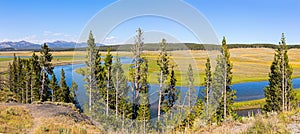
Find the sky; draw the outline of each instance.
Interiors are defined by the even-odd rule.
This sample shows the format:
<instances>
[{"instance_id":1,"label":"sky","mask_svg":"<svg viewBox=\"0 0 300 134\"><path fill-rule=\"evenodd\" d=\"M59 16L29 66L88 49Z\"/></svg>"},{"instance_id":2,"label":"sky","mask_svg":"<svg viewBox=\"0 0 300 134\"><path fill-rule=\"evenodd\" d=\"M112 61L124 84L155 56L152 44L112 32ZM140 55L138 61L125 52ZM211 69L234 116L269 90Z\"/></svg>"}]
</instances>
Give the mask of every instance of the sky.
<instances>
[{"instance_id":1,"label":"sky","mask_svg":"<svg viewBox=\"0 0 300 134\"><path fill-rule=\"evenodd\" d=\"M219 40L225 35L228 43L271 43L276 44L280 41L281 33L285 33L288 44L300 44L300 0L228 0L224 1L210 0L181 0L192 8L196 10L210 25ZM71 41L79 41L82 34L88 34L83 32L87 25L100 13L121 1L111 0L18 0L0 0L0 42L7 41L19 41L23 40L35 43L51 42L56 40ZM160 35L168 37L171 42L188 42L203 43L195 35L192 30L187 28L184 24L179 24L175 21L169 18L145 15L126 20L111 28L109 33L106 34L104 40L97 40L97 33L95 41L106 44L120 44L130 42L135 33L137 28L141 27L146 33L152 33L152 35ZM146 4L130 5L134 2L128 2L128 4L122 4L115 8L120 11L124 11L124 14L131 10L133 6L141 10L150 6ZM112 12L107 14L109 17L101 20L96 24L100 25L105 22L110 23L114 17L121 16ZM158 42L159 38L147 36L146 42ZM167 5L163 5L168 9L173 9L177 6L171 2ZM179 9L171 12L180 14L186 9ZM194 16L185 15L188 18L193 18ZM121 0L122 2L131 0ZM139 0L143 2L149 0Z\"/></svg>"}]
</instances>

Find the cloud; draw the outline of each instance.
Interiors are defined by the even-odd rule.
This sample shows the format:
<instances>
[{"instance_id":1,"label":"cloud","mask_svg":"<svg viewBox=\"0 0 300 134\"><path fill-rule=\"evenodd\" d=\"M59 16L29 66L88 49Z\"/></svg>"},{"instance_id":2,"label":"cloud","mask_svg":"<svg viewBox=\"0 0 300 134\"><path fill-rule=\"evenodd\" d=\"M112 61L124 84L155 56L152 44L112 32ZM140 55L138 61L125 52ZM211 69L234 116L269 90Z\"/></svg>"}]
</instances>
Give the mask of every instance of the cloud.
<instances>
[{"instance_id":1,"label":"cloud","mask_svg":"<svg viewBox=\"0 0 300 134\"><path fill-rule=\"evenodd\" d=\"M49 31L44 31L43 34L45 36L47 36L51 34L53 32Z\"/></svg>"},{"instance_id":2,"label":"cloud","mask_svg":"<svg viewBox=\"0 0 300 134\"><path fill-rule=\"evenodd\" d=\"M44 36L58 36L71 37L71 35L59 32L45 31L43 33Z\"/></svg>"},{"instance_id":3,"label":"cloud","mask_svg":"<svg viewBox=\"0 0 300 134\"><path fill-rule=\"evenodd\" d=\"M4 40L3 38L1 42L6 42L10 41L14 42L25 41L36 43L40 43L36 35L29 35L21 38L11 39L5 38Z\"/></svg>"},{"instance_id":4,"label":"cloud","mask_svg":"<svg viewBox=\"0 0 300 134\"><path fill-rule=\"evenodd\" d=\"M0 38L0 42L5 42L12 41L12 42L27 41L32 43L41 44L47 42L53 42L59 40L72 42L76 42L78 38L77 37L76 35L68 34L61 32L54 32L46 30L47 31L43 31L41 34L37 34L27 35L23 37L9 38Z\"/></svg>"},{"instance_id":5,"label":"cloud","mask_svg":"<svg viewBox=\"0 0 300 134\"><path fill-rule=\"evenodd\" d=\"M118 38L114 36L108 36L110 37L106 37L102 43L108 45L113 45L118 44Z\"/></svg>"},{"instance_id":6,"label":"cloud","mask_svg":"<svg viewBox=\"0 0 300 134\"><path fill-rule=\"evenodd\" d=\"M65 34L61 33L54 33L51 35L56 36L61 36Z\"/></svg>"}]
</instances>

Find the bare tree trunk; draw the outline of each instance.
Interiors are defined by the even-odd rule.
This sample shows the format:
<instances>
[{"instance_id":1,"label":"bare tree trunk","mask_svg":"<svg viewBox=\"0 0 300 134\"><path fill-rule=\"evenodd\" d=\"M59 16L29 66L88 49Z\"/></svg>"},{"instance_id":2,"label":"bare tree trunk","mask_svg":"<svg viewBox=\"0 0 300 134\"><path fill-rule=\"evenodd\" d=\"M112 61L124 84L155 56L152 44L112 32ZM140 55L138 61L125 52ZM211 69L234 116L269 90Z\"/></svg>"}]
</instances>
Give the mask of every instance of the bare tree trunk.
<instances>
[{"instance_id":1,"label":"bare tree trunk","mask_svg":"<svg viewBox=\"0 0 300 134\"><path fill-rule=\"evenodd\" d=\"M54 102L54 90L52 88L52 102Z\"/></svg>"},{"instance_id":2,"label":"bare tree trunk","mask_svg":"<svg viewBox=\"0 0 300 134\"><path fill-rule=\"evenodd\" d=\"M208 96L209 92L209 80L207 80L206 91L206 105L208 109L209 97L208 99L209 95Z\"/></svg>"},{"instance_id":3,"label":"bare tree trunk","mask_svg":"<svg viewBox=\"0 0 300 134\"><path fill-rule=\"evenodd\" d=\"M110 81L110 68L108 68L108 79L106 93L106 116L110 115L109 114L109 95Z\"/></svg>"},{"instance_id":4,"label":"bare tree trunk","mask_svg":"<svg viewBox=\"0 0 300 134\"><path fill-rule=\"evenodd\" d=\"M41 93L40 97L40 101L44 100L43 99L44 92L45 82L45 70L43 66L43 69L42 74L43 72L42 77L42 85L41 92L40 95Z\"/></svg>"},{"instance_id":5,"label":"bare tree trunk","mask_svg":"<svg viewBox=\"0 0 300 134\"><path fill-rule=\"evenodd\" d=\"M26 88L26 98L25 103L28 103L28 89L29 91L28 87L30 87L28 85L29 83L27 81Z\"/></svg>"},{"instance_id":6,"label":"bare tree trunk","mask_svg":"<svg viewBox=\"0 0 300 134\"><path fill-rule=\"evenodd\" d=\"M30 91L31 95L30 98L31 100L31 104L33 101L33 79L31 79L31 93Z\"/></svg>"},{"instance_id":7,"label":"bare tree trunk","mask_svg":"<svg viewBox=\"0 0 300 134\"><path fill-rule=\"evenodd\" d=\"M125 111L123 109L122 118L122 131L124 131L124 127L125 115Z\"/></svg>"},{"instance_id":8,"label":"bare tree trunk","mask_svg":"<svg viewBox=\"0 0 300 134\"><path fill-rule=\"evenodd\" d=\"M285 109L285 71L284 58L284 54L283 53L285 52L282 51L282 56L281 54L282 58L281 56L282 60L281 62L282 68L282 83L281 81L282 85L282 110L284 113Z\"/></svg>"},{"instance_id":9,"label":"bare tree trunk","mask_svg":"<svg viewBox=\"0 0 300 134\"><path fill-rule=\"evenodd\" d=\"M116 107L116 114L115 112L116 116L117 119L118 114L118 96L119 82L119 73L117 70L116 75L116 88L115 86L116 90L115 88L116 92L115 91L116 96L115 94L116 100L116 105L115 103Z\"/></svg>"},{"instance_id":10,"label":"bare tree trunk","mask_svg":"<svg viewBox=\"0 0 300 134\"><path fill-rule=\"evenodd\" d=\"M164 72L160 71L160 86L158 100L158 118L157 118L159 122L160 118L161 104L161 102L162 91L163 81L163 73Z\"/></svg>"},{"instance_id":11,"label":"bare tree trunk","mask_svg":"<svg viewBox=\"0 0 300 134\"><path fill-rule=\"evenodd\" d=\"M191 88L189 88L188 93L188 100L189 98L188 103L188 122L187 127L189 130L190 125L189 127L190 119L190 115L189 117L191 110L191 90L190 92Z\"/></svg>"},{"instance_id":12,"label":"bare tree trunk","mask_svg":"<svg viewBox=\"0 0 300 134\"><path fill-rule=\"evenodd\" d=\"M227 63L225 59L225 67L224 71L225 69L224 74L224 97L223 95L224 99L224 119L226 119L227 113L227 91L226 90L227 82L226 78L227 80L227 72L226 74L227 70Z\"/></svg>"},{"instance_id":13,"label":"bare tree trunk","mask_svg":"<svg viewBox=\"0 0 300 134\"><path fill-rule=\"evenodd\" d=\"M89 110L91 115L92 107L92 68L90 65L90 69L89 82L90 85L89 86ZM91 64L91 59L90 62Z\"/></svg>"},{"instance_id":14,"label":"bare tree trunk","mask_svg":"<svg viewBox=\"0 0 300 134\"><path fill-rule=\"evenodd\" d=\"M146 134L146 123L145 110L143 110L144 114L144 134Z\"/></svg>"},{"instance_id":15,"label":"bare tree trunk","mask_svg":"<svg viewBox=\"0 0 300 134\"><path fill-rule=\"evenodd\" d=\"M136 103L137 99L137 98L139 94L139 65L138 61L140 56L140 52L139 49L140 49L138 44L136 44L135 49L136 49L135 62L135 73L134 86L134 90L133 101L133 105L134 117L136 116L137 108L136 110L137 101Z\"/></svg>"},{"instance_id":16,"label":"bare tree trunk","mask_svg":"<svg viewBox=\"0 0 300 134\"><path fill-rule=\"evenodd\" d=\"M139 79L139 63L138 62L139 58L139 54L137 54L135 60L135 92L136 90L135 95L135 100L137 98L139 91L139 81L138 83ZM136 52L139 53L139 52L140 51Z\"/></svg>"}]
</instances>

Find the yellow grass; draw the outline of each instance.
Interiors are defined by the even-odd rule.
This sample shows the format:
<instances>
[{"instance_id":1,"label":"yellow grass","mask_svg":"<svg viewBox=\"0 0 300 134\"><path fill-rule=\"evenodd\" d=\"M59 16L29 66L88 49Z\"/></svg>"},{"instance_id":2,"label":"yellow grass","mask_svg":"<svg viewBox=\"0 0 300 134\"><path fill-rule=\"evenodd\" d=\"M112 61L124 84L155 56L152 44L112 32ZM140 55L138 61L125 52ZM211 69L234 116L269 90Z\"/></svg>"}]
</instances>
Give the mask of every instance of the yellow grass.
<instances>
[{"instance_id":1,"label":"yellow grass","mask_svg":"<svg viewBox=\"0 0 300 134\"><path fill-rule=\"evenodd\" d=\"M63 116L58 116L56 117L48 118L44 118L40 119L40 124L34 131L34 133L38 134L42 134L49 133L49 134L56 133L68 133L72 134L74 133L78 134L97 133L101 133L101 130L95 126L89 124L84 122L75 122L71 117Z\"/></svg>"},{"instance_id":2,"label":"yellow grass","mask_svg":"<svg viewBox=\"0 0 300 134\"><path fill-rule=\"evenodd\" d=\"M274 51L273 49L265 48L237 48L235 49L230 49L231 59L233 66L233 83L239 83L243 82L256 81L267 80L270 67L272 60L273 62ZM209 51L197 50L193 51L189 50L184 50L182 51L175 51L169 52L171 61L171 65L172 64L176 65L176 69L177 85L186 85L186 75L187 69L189 64L192 64L194 71L195 85L199 85L203 84L204 80L204 75L206 59L210 56L212 63L213 68L216 64L215 60L219 52L217 51ZM52 52L54 57L52 64L59 65L83 62L86 51L69 51L67 52ZM143 56L149 60L149 75L150 75L149 79L150 83L157 83L158 66L156 65L156 61L159 54L159 51L144 51ZM290 63L294 70L293 77L300 77L300 49L292 49L288 51ZM0 56L7 56L12 55L15 53L19 56L28 56L32 55L32 52L20 52L16 51L16 52L0 52ZM132 52L112 52L113 55L126 56L132 57ZM0 65L0 71L6 71L9 61L2 61ZM101 52L101 56L105 56L106 52ZM125 69L128 69L129 66L124 65ZM58 56L67 56L63 57L56 58Z\"/></svg>"},{"instance_id":3,"label":"yellow grass","mask_svg":"<svg viewBox=\"0 0 300 134\"><path fill-rule=\"evenodd\" d=\"M0 106L0 133L26 133L30 132L30 129L33 125L33 120L28 110L23 107L7 106Z\"/></svg>"}]
</instances>

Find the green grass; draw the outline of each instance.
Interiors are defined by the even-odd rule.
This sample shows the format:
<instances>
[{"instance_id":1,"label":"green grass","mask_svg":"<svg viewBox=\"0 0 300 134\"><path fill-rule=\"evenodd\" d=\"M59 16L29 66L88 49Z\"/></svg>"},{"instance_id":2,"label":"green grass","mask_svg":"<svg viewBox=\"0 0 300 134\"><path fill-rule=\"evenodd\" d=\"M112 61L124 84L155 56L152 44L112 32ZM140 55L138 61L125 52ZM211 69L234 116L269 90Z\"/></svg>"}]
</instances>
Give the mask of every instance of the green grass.
<instances>
[{"instance_id":1,"label":"green grass","mask_svg":"<svg viewBox=\"0 0 300 134\"><path fill-rule=\"evenodd\" d=\"M233 109L236 110L250 109L253 108L262 108L262 107L265 103L265 98L262 99L248 101L238 102L235 102L233 105ZM295 93L296 100L299 102L300 100L300 88L296 89L294 89Z\"/></svg>"},{"instance_id":2,"label":"green grass","mask_svg":"<svg viewBox=\"0 0 300 134\"><path fill-rule=\"evenodd\" d=\"M265 103L265 99L260 99L256 100L246 101L239 102L235 102L233 105L233 109L236 110L250 109L255 108L261 108Z\"/></svg>"},{"instance_id":3,"label":"green grass","mask_svg":"<svg viewBox=\"0 0 300 134\"><path fill-rule=\"evenodd\" d=\"M0 62L7 61L11 61L13 59L11 58L0 58Z\"/></svg>"},{"instance_id":4,"label":"green grass","mask_svg":"<svg viewBox=\"0 0 300 134\"><path fill-rule=\"evenodd\" d=\"M300 88L296 89L295 90L296 95L295 95L297 100L300 101Z\"/></svg>"}]
</instances>

